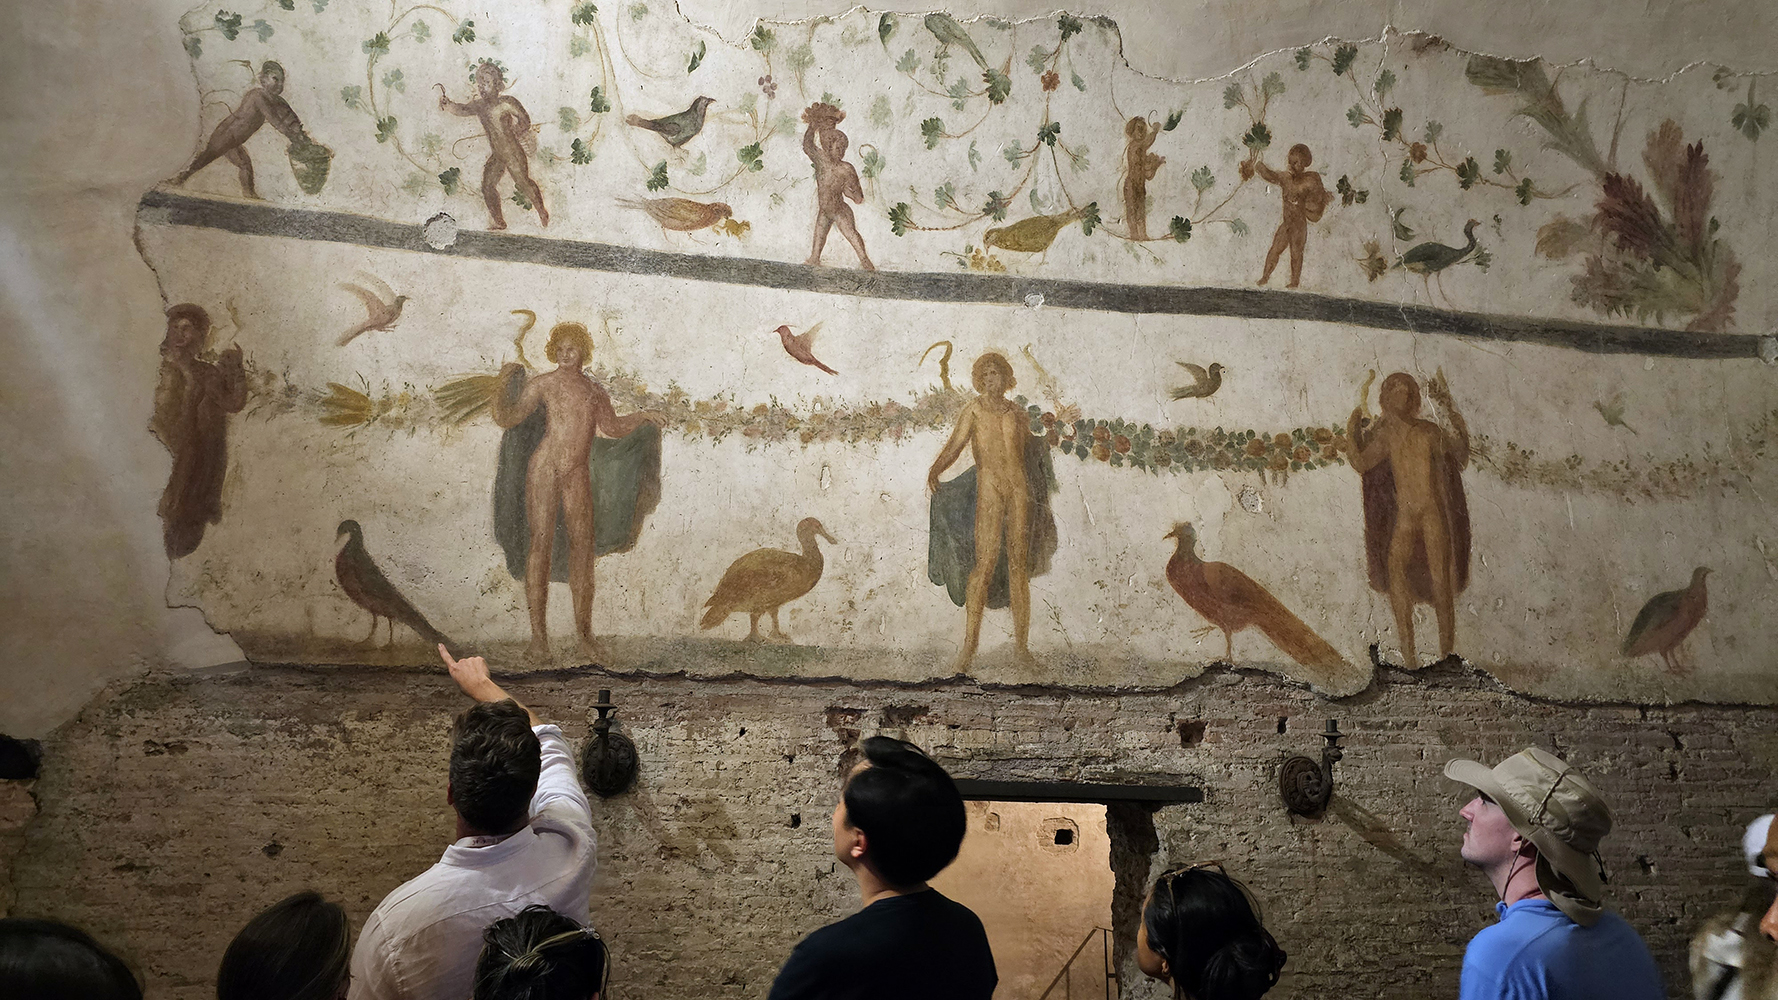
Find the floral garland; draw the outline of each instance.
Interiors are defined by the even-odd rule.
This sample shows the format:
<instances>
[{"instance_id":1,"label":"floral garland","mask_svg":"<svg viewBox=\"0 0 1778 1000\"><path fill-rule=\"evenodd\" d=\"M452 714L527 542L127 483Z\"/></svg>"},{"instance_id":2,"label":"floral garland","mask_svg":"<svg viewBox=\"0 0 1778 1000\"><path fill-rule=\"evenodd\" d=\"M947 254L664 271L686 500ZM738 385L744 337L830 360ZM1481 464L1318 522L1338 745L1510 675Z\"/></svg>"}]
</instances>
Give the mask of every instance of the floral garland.
<instances>
[{"instance_id":1,"label":"floral garland","mask_svg":"<svg viewBox=\"0 0 1778 1000\"><path fill-rule=\"evenodd\" d=\"M664 428L688 439L718 442L737 434L752 445L899 442L915 432L946 432L971 396L957 389L933 387L909 399L845 403L818 396L797 409L776 399L746 407L728 396L695 399L674 384L659 393L631 374L597 368L591 372L607 389L620 411L648 410L661 418ZM1351 448L1343 426L1302 426L1273 432L1192 427L1158 428L1148 423L1088 417L1068 405L1048 411L1021 396L1014 400L1028 411L1030 433L1044 440L1054 453L1149 472L1252 472L1285 483L1291 474L1345 464ZM1545 459L1532 450L1479 433L1471 434L1471 466L1511 485L1565 489L1649 499L1684 499L1710 487L1740 489L1751 481L1759 462L1778 445L1778 410L1772 410L1720 448L1706 444L1702 455L1666 460L1589 461L1578 454ZM458 426L430 392L409 383L373 387L361 379L362 391L334 382L324 392L296 385L284 374L265 370L248 360L249 416L268 419L297 415L355 434L364 430L451 432Z\"/></svg>"}]
</instances>

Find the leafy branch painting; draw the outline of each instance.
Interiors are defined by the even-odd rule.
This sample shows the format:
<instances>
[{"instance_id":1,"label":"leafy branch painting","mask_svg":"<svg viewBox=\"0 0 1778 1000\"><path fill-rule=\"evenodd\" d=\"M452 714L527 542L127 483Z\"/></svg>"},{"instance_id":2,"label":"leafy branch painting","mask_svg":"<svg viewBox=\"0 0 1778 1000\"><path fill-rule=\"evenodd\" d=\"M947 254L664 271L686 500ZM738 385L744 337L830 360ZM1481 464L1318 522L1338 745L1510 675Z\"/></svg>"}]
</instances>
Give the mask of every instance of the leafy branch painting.
<instances>
[{"instance_id":1,"label":"leafy branch painting","mask_svg":"<svg viewBox=\"0 0 1778 1000\"><path fill-rule=\"evenodd\" d=\"M1731 248L1717 236L1722 225L1710 209L1717 179L1701 142L1686 144L1680 126L1669 118L1648 133L1642 157L1648 184L1619 169L1614 158L1601 156L1589 127L1585 102L1569 114L1555 85L1538 61L1514 61L1479 55L1469 58L1466 79L1487 94L1514 97L1519 105L1512 114L1532 121L1546 133L1545 147L1566 156L1595 180L1599 188L1592 214L1576 218L1559 215L1538 230L1536 253L1552 260L1578 258L1582 270L1571 277L1571 300L1600 313L1663 321L1669 314L1689 318L1687 329L1715 332L1730 328L1742 270Z\"/></svg>"}]
</instances>

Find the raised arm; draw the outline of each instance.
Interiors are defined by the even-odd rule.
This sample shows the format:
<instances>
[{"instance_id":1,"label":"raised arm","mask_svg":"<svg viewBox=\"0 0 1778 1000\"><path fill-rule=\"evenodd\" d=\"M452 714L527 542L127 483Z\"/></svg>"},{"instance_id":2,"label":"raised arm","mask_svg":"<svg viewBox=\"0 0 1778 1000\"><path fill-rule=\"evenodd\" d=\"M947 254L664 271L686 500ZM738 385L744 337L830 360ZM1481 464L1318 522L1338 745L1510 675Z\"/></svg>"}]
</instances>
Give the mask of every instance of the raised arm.
<instances>
[{"instance_id":1,"label":"raised arm","mask_svg":"<svg viewBox=\"0 0 1778 1000\"><path fill-rule=\"evenodd\" d=\"M442 643L437 648L452 677L466 694L478 701L491 702L511 699L525 709L540 741L541 767L538 783L529 807L530 815L535 816L549 806L564 807L587 824L591 823L590 804L577 779L572 748L556 725L545 723L531 710L515 700L490 677L485 659L478 657L467 657L461 660L454 660Z\"/></svg>"},{"instance_id":2,"label":"raised arm","mask_svg":"<svg viewBox=\"0 0 1778 1000\"><path fill-rule=\"evenodd\" d=\"M216 369L218 381L216 399L217 405L226 412L235 413L243 409L247 400L247 385L241 348L237 345L224 350L219 357Z\"/></svg>"},{"instance_id":3,"label":"raised arm","mask_svg":"<svg viewBox=\"0 0 1778 1000\"><path fill-rule=\"evenodd\" d=\"M503 428L510 429L526 419L538 406L542 397L541 389L533 382L527 381L524 365L514 362L503 366L500 375L504 382L492 401L489 409L497 425Z\"/></svg>"},{"instance_id":4,"label":"raised arm","mask_svg":"<svg viewBox=\"0 0 1778 1000\"><path fill-rule=\"evenodd\" d=\"M1361 422L1362 416L1360 410L1355 408L1349 418L1347 430L1351 449L1350 456L1350 463L1356 471L1363 475L1388 458L1388 450L1384 444L1375 424L1368 441L1364 438Z\"/></svg>"},{"instance_id":5,"label":"raised arm","mask_svg":"<svg viewBox=\"0 0 1778 1000\"><path fill-rule=\"evenodd\" d=\"M477 109L467 104L459 103L449 99L442 84L434 84L439 93L439 107L453 115L466 117L477 115Z\"/></svg>"},{"instance_id":6,"label":"raised arm","mask_svg":"<svg viewBox=\"0 0 1778 1000\"><path fill-rule=\"evenodd\" d=\"M1442 376L1437 376L1428 384L1428 394L1443 413L1451 426L1443 434L1450 459L1458 470L1466 468L1470 457L1470 441L1466 422L1455 406L1447 385Z\"/></svg>"},{"instance_id":7,"label":"raised arm","mask_svg":"<svg viewBox=\"0 0 1778 1000\"><path fill-rule=\"evenodd\" d=\"M818 127L814 124L810 124L806 130L803 139L803 150L811 161L818 164L824 162L825 158L816 141L816 131Z\"/></svg>"},{"instance_id":8,"label":"raised arm","mask_svg":"<svg viewBox=\"0 0 1778 1000\"><path fill-rule=\"evenodd\" d=\"M936 493L939 485L939 476L957 461L965 447L973 437L976 428L977 410L975 404L971 403L965 407L952 434L935 460L929 472L927 483L930 492Z\"/></svg>"},{"instance_id":9,"label":"raised arm","mask_svg":"<svg viewBox=\"0 0 1778 1000\"><path fill-rule=\"evenodd\" d=\"M1253 162L1253 170L1263 179L1274 184L1282 185L1285 179L1283 174L1269 167L1262 159L1256 158Z\"/></svg>"},{"instance_id":10,"label":"raised arm","mask_svg":"<svg viewBox=\"0 0 1778 1000\"><path fill-rule=\"evenodd\" d=\"M542 725L540 717L513 698L491 679L486 662L481 656L466 657L461 660L452 658L445 646L440 642L438 651L452 678L464 693L479 702L493 702L512 700L526 710L532 727Z\"/></svg>"}]
</instances>

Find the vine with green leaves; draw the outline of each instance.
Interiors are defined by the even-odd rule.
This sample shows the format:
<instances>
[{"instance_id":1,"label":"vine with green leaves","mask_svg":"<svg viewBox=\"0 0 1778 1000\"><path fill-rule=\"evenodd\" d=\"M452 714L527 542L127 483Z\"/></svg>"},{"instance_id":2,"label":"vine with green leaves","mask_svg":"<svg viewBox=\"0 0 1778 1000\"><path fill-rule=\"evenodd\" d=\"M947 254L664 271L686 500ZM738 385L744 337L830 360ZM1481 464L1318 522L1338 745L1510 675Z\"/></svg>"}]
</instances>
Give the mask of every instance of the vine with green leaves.
<instances>
[{"instance_id":1,"label":"vine with green leaves","mask_svg":"<svg viewBox=\"0 0 1778 1000\"><path fill-rule=\"evenodd\" d=\"M1066 155L1074 174L1090 169L1089 150L1062 140L1063 125L1051 115L1051 96L1059 87L1064 63L1077 90L1086 91L1086 82L1074 67L1067 42L1085 27L1079 18L1064 13L1055 20L1058 38L1053 47L1035 45L1025 60L1045 97L1031 144L1009 144L1002 151L1009 165L1025 167L1009 190L991 189L978 210L965 208L959 201L955 181L948 180L934 189L930 207L921 199L918 189L909 186L909 201L898 201L887 209L892 232L899 237L910 231L953 232L985 220L1005 221L1019 194L1026 192L1034 217L984 234L984 247L968 245L960 252L942 251L968 269L998 272L1006 269L988 247L1035 253L1046 249L1058 229L1077 220L1088 236L1101 224L1097 201L1080 205L1069 190L1059 159ZM921 25L940 42L932 62L942 83L950 47L964 47L984 69L982 90L969 90L962 76L943 94L921 83L923 90L952 100L955 108L962 111L973 97L987 97L982 118L960 132L949 131L939 116L923 119L920 129L927 149L970 136L1011 93L1011 53L1017 50L1017 28L994 20L989 23L1010 33L1009 54L999 70L990 67L963 27L946 14L925 16ZM1066 208L1045 203L1033 184L1038 162L1046 156ZM898 22L890 15L883 15L878 32L885 48ZM896 67L909 78L918 64L910 47ZM881 157L866 154L862 163L874 180L884 166ZM972 171L978 169L982 157L973 139L966 154ZM917 222L914 210L944 217L942 221ZM1029 234L1018 228L1036 222L1038 228Z\"/></svg>"},{"instance_id":2,"label":"vine with green leaves","mask_svg":"<svg viewBox=\"0 0 1778 1000\"><path fill-rule=\"evenodd\" d=\"M1444 124L1434 119L1424 120L1417 140L1408 136L1404 109L1386 102L1397 81L1396 73L1385 67L1379 71L1368 89L1359 81L1356 63L1359 47L1350 43L1338 45L1330 57L1307 47L1295 51L1295 63L1299 71L1307 71L1313 61L1326 62L1335 75L1347 79L1358 99L1345 113L1351 128L1373 128L1383 143L1395 145L1404 154L1398 176L1403 183L1412 188L1422 176L1437 173L1453 174L1462 191L1478 186L1510 190L1521 205L1528 205L1534 200L1564 198L1577 184L1555 191L1544 191L1530 177L1521 175L1508 148L1495 149L1489 174L1472 154L1454 162L1441 146ZM1341 191L1342 198L1350 205L1349 191Z\"/></svg>"}]
</instances>

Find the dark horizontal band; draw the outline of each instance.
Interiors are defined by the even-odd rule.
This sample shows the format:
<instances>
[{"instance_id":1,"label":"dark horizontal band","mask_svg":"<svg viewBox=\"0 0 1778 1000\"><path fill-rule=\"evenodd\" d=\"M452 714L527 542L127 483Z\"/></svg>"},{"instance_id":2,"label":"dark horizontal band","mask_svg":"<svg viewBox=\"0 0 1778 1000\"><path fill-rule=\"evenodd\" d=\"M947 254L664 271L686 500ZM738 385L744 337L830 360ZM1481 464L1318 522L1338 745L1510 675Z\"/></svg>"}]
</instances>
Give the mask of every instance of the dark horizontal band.
<instances>
[{"instance_id":1,"label":"dark horizontal band","mask_svg":"<svg viewBox=\"0 0 1778 1000\"><path fill-rule=\"evenodd\" d=\"M1034 294L1051 307L1135 314L1215 316L1265 320L1312 321L1481 340L1530 343L1601 354L1638 354L1689 359L1757 359L1763 337L1508 316L1271 289L1146 285L947 272L870 272L746 258L686 254L540 236L464 230L448 248L434 248L425 241L422 226L354 214L220 200L154 188L141 198L138 218L143 223L204 228L249 235L291 238L459 257L674 278L786 290L901 300L1022 305Z\"/></svg>"}]
</instances>

